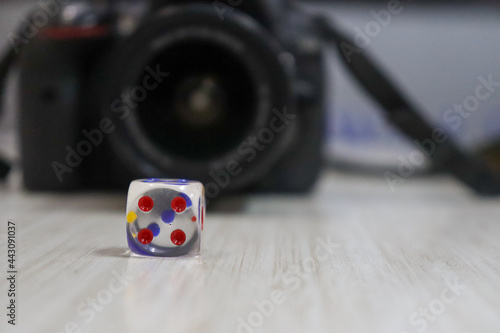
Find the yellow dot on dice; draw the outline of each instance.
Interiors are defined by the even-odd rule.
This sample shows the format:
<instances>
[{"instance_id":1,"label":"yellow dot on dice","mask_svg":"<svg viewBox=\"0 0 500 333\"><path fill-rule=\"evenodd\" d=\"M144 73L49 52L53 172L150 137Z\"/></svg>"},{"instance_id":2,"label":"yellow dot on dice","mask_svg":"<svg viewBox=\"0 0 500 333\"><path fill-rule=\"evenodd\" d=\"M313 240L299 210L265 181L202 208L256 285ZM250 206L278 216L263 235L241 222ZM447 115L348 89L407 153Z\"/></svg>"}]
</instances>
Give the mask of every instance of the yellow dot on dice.
<instances>
[{"instance_id":1,"label":"yellow dot on dice","mask_svg":"<svg viewBox=\"0 0 500 333\"><path fill-rule=\"evenodd\" d=\"M132 211L128 213L126 218L128 223L130 223L134 222L137 217L137 215Z\"/></svg>"}]
</instances>

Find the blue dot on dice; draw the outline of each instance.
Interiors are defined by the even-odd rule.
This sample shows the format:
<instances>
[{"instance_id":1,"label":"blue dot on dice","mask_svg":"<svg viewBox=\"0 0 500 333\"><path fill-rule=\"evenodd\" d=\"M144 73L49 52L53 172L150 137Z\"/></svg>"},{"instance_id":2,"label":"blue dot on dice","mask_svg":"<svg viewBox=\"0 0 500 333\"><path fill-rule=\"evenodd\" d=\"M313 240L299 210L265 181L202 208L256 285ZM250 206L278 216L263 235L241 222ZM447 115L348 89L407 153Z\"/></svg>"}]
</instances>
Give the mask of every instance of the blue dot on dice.
<instances>
[{"instance_id":1,"label":"blue dot on dice","mask_svg":"<svg viewBox=\"0 0 500 333\"><path fill-rule=\"evenodd\" d=\"M175 212L171 209L167 209L162 212L161 217L162 221L166 223L172 223L175 217Z\"/></svg>"}]
</instances>

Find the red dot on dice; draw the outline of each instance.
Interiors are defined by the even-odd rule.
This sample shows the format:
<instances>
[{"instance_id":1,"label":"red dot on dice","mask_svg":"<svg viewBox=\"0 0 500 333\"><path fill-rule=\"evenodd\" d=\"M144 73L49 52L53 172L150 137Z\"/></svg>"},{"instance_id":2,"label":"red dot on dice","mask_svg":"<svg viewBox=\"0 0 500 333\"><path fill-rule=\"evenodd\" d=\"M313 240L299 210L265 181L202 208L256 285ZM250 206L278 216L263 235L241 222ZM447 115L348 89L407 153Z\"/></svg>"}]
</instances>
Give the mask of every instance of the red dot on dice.
<instances>
[{"instance_id":1,"label":"red dot on dice","mask_svg":"<svg viewBox=\"0 0 500 333\"><path fill-rule=\"evenodd\" d=\"M138 237L138 241L143 244L148 244L152 241L154 236L152 231L151 230L146 228L147 229L144 229L140 230L137 237Z\"/></svg>"},{"instance_id":2,"label":"red dot on dice","mask_svg":"<svg viewBox=\"0 0 500 333\"><path fill-rule=\"evenodd\" d=\"M154 202L152 198L148 196L144 196L140 198L138 202L138 206L141 211L147 212L151 211L154 205Z\"/></svg>"},{"instance_id":3,"label":"red dot on dice","mask_svg":"<svg viewBox=\"0 0 500 333\"><path fill-rule=\"evenodd\" d=\"M186 235L182 230L178 229L176 229L171 233L171 237L170 237L173 244L178 245L178 246L183 244L184 243L186 239Z\"/></svg>"},{"instance_id":4,"label":"red dot on dice","mask_svg":"<svg viewBox=\"0 0 500 333\"><path fill-rule=\"evenodd\" d=\"M171 202L171 206L174 211L178 213L180 213L184 211L186 209L187 205L186 201L184 198L180 197L175 197Z\"/></svg>"},{"instance_id":5,"label":"red dot on dice","mask_svg":"<svg viewBox=\"0 0 500 333\"><path fill-rule=\"evenodd\" d=\"M202 208L201 213L201 229L203 232L204 218L204 211Z\"/></svg>"}]
</instances>

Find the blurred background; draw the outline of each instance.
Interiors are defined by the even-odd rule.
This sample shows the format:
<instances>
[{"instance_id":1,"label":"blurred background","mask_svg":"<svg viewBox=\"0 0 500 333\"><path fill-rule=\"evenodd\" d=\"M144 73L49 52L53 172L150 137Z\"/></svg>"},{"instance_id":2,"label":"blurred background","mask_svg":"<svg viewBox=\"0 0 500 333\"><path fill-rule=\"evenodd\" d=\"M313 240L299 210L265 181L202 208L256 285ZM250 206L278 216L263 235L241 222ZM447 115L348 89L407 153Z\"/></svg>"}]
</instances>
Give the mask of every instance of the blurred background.
<instances>
[{"instance_id":1,"label":"blurred background","mask_svg":"<svg viewBox=\"0 0 500 333\"><path fill-rule=\"evenodd\" d=\"M494 80L500 81L500 40L499 1L420 1L401 0L403 11L392 16L389 24L381 29L379 34L370 38L366 48L375 58L433 123L450 131L458 142L468 150L474 151L500 139L500 92L494 92L488 99L481 101L478 108L454 130L444 119L444 115L457 104L463 104L467 97L474 94L480 77L492 76ZM374 171L382 177L381 169L385 170L399 166L399 156L408 156L415 148L414 144L405 138L384 120L378 107L352 80L341 65L335 52L329 51L331 57L328 61L328 131L324 150L329 163L353 170ZM327 12L347 34L354 36L376 20L374 13L387 9L388 1L302 1L312 11ZM1 151L12 160L19 160L16 118L16 76L12 75L6 99L7 106L0 122ZM0 49L4 51L8 34L14 30L22 17L37 1L3 0L0 4Z\"/></svg>"}]
</instances>

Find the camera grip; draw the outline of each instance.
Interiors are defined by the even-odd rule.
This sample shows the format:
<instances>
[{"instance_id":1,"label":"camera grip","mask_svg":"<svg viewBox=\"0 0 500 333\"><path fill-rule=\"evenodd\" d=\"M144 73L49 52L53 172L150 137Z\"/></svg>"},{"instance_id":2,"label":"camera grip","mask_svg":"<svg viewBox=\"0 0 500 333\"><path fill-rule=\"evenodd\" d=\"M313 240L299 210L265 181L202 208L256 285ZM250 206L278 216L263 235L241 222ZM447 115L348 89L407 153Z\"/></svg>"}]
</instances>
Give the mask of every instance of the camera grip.
<instances>
[{"instance_id":1,"label":"camera grip","mask_svg":"<svg viewBox=\"0 0 500 333\"><path fill-rule=\"evenodd\" d=\"M70 43L39 40L32 40L21 56L20 95L20 123L22 166L25 187L31 190L69 190L81 187L82 180L81 161L71 157L69 150L75 149L77 142L82 113L80 109L81 95L83 88L83 76L81 64L73 54L74 48Z\"/></svg>"}]
</instances>

